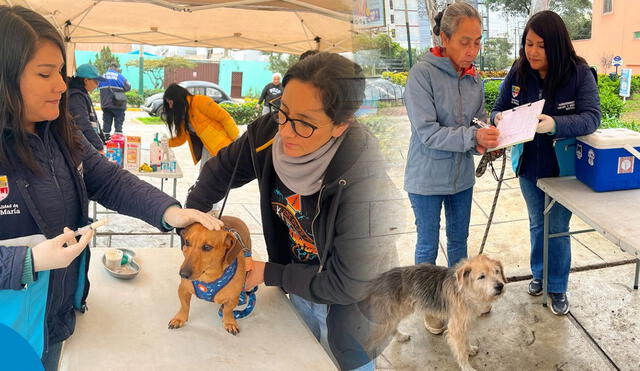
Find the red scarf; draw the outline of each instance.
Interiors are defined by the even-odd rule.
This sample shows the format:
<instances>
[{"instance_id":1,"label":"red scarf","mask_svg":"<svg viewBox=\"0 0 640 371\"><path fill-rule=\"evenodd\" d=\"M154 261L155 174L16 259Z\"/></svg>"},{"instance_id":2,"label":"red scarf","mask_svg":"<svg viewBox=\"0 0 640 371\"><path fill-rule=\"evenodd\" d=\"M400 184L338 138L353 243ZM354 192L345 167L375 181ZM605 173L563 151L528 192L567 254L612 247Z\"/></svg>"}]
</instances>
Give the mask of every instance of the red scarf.
<instances>
[{"instance_id":1,"label":"red scarf","mask_svg":"<svg viewBox=\"0 0 640 371\"><path fill-rule=\"evenodd\" d=\"M471 75L475 77L477 73L474 65L473 64L466 68L462 70L461 76L463 76L467 74ZM434 47L429 49L431 50L430 51L434 56L439 57L444 57L443 52L443 48L441 47Z\"/></svg>"}]
</instances>

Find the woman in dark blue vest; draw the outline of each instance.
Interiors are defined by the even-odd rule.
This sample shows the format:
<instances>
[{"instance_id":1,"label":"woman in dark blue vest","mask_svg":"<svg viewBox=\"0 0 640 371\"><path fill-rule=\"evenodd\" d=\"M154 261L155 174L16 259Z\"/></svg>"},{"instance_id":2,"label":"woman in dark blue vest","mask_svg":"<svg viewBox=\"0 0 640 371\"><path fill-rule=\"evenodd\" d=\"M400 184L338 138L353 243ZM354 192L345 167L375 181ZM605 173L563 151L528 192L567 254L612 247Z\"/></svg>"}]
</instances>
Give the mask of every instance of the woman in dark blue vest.
<instances>
[{"instance_id":1,"label":"woman in dark blue vest","mask_svg":"<svg viewBox=\"0 0 640 371\"><path fill-rule=\"evenodd\" d=\"M69 119L66 89L65 47L62 37L45 18L31 10L18 6L14 7L0 6L0 139L0 323L10 327L27 341L48 371L57 369L62 342L74 333L76 311L85 312L89 286L87 275L91 250L86 248L93 234L87 231L77 242L73 230L88 224L88 201L94 200L111 209L143 220L164 232L199 221L210 229L222 227L220 221L199 211L180 208L178 201L109 161L96 150Z\"/></svg>"},{"instance_id":2,"label":"woman in dark blue vest","mask_svg":"<svg viewBox=\"0 0 640 371\"><path fill-rule=\"evenodd\" d=\"M595 131L600 123L601 112L596 81L589 67L584 59L576 55L564 22L557 14L551 11L542 11L530 18L522 35L519 56L507 76L491 116L496 125L502 118L502 111L524 104L545 99L543 113L538 116L539 122L534 140L512 147L512 163L515 174L519 177L521 190L527 205L530 223L531 255L530 261L533 278L528 287L529 294L538 296L542 293L543 242L543 223L544 193L535 185L539 178L572 175L575 152L575 137L589 134ZM549 277L548 288L552 302L551 309L555 314L564 315L569 311L569 303L566 295L571 258L570 236L549 239ZM568 232L571 212L558 203L550 211L550 233Z\"/></svg>"}]
</instances>

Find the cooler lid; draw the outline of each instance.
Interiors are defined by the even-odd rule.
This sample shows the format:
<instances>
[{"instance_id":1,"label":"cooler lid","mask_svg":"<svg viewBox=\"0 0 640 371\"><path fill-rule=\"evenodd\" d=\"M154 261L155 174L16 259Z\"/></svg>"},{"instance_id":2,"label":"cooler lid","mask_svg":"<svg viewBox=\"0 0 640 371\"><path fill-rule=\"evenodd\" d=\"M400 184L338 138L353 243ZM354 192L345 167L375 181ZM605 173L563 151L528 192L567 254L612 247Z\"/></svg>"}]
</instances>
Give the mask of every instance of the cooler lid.
<instances>
[{"instance_id":1,"label":"cooler lid","mask_svg":"<svg viewBox=\"0 0 640 371\"><path fill-rule=\"evenodd\" d=\"M578 140L598 149L603 149L620 148L626 144L636 147L640 146L640 133L626 128L610 128L608 129L599 129L589 135L577 137Z\"/></svg>"}]
</instances>

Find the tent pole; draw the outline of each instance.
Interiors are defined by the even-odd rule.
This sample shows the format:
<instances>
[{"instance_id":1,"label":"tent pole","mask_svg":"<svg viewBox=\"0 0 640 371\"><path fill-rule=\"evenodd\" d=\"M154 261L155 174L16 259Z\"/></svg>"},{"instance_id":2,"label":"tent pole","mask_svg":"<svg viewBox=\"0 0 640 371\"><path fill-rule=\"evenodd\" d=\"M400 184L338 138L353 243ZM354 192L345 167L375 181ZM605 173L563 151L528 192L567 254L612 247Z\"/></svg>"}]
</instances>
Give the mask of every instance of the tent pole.
<instances>
[{"instance_id":1,"label":"tent pole","mask_svg":"<svg viewBox=\"0 0 640 371\"><path fill-rule=\"evenodd\" d=\"M144 98L144 75L143 71L144 65L144 48L143 44L140 44L139 57L139 85L138 92L139 96Z\"/></svg>"}]
</instances>

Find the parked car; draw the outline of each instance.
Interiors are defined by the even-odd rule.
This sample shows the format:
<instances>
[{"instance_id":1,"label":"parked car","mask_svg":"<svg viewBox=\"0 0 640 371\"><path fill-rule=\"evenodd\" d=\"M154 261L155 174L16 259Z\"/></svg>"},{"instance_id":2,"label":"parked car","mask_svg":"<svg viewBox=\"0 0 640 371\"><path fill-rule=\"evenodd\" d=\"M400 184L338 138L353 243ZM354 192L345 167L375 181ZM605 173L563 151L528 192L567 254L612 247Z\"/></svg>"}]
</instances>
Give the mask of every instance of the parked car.
<instances>
[{"instance_id":1,"label":"parked car","mask_svg":"<svg viewBox=\"0 0 640 371\"><path fill-rule=\"evenodd\" d=\"M179 82L178 84L187 89L191 94L198 95L205 95L210 97L217 103L229 102L233 103L233 99L216 84L211 82L192 80ZM145 99L145 103L140 107L151 116L160 116L163 111L163 98L164 92L152 95Z\"/></svg>"}]
</instances>

